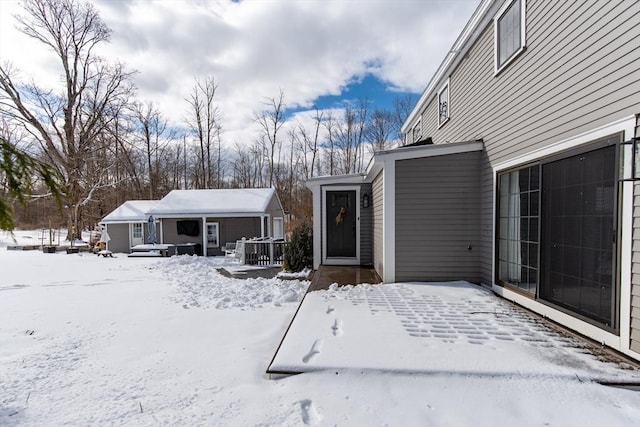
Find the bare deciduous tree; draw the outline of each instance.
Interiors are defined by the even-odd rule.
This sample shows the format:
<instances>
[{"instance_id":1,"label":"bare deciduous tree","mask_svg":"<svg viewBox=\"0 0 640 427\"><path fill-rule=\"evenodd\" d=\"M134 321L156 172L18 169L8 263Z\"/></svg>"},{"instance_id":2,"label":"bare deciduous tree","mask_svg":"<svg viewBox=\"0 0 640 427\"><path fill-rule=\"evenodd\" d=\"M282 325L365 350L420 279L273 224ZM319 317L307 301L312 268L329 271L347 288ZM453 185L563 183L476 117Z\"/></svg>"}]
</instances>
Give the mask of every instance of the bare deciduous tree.
<instances>
[{"instance_id":1,"label":"bare deciduous tree","mask_svg":"<svg viewBox=\"0 0 640 427\"><path fill-rule=\"evenodd\" d=\"M187 99L190 109L190 114L187 120L188 125L198 140L200 149L200 171L202 175L201 188L212 188L214 185L213 181L212 152L215 150L214 143L220 143L219 138L222 127L221 124L221 114L218 108L214 103L215 94L217 89L217 85L213 77L206 77L203 82L197 79L191 93ZM220 163L219 157L216 163L219 169ZM220 183L218 183L214 186L219 187Z\"/></svg>"},{"instance_id":2,"label":"bare deciduous tree","mask_svg":"<svg viewBox=\"0 0 640 427\"><path fill-rule=\"evenodd\" d=\"M34 83L26 84L14 81L10 65L0 65L0 108L4 115L23 124L41 145L49 160L59 169L65 180L65 201L69 207L68 223L79 230L78 219L81 208L93 197L99 185L92 181L94 177L87 169L87 159L103 148L99 137L109 123L107 111L127 102L133 90L129 79L131 75L121 64L109 65L94 52L97 45L109 41L110 31L102 21L98 13L91 4L81 4L75 0L25 0L24 7L26 15L17 17L21 32L40 42L57 56L61 69L63 86L56 91L40 87Z\"/></svg>"},{"instance_id":3,"label":"bare deciduous tree","mask_svg":"<svg viewBox=\"0 0 640 427\"><path fill-rule=\"evenodd\" d=\"M389 111L376 109L372 114L366 128L366 136L369 142L372 156L377 151L385 150L390 140L395 137L396 125L393 114Z\"/></svg>"},{"instance_id":4,"label":"bare deciduous tree","mask_svg":"<svg viewBox=\"0 0 640 427\"><path fill-rule=\"evenodd\" d=\"M148 175L148 183L149 187L148 191L149 199L152 200L159 197L158 188L161 173L160 168L160 159L163 154L163 149L167 142L163 140L167 131L167 122L162 117L158 109L151 102L144 104L137 104L135 108L135 117L138 125L141 138L144 146L144 150Z\"/></svg>"},{"instance_id":5,"label":"bare deciduous tree","mask_svg":"<svg viewBox=\"0 0 640 427\"><path fill-rule=\"evenodd\" d=\"M276 149L276 145L279 144L278 133L285 121L285 114L284 91L280 90L278 98L269 98L265 103L268 109L256 115L255 120L261 126L263 140L268 141L269 145L268 159L269 159L268 171L269 179L269 187L273 186L274 180L274 166Z\"/></svg>"},{"instance_id":6,"label":"bare deciduous tree","mask_svg":"<svg viewBox=\"0 0 640 427\"><path fill-rule=\"evenodd\" d=\"M331 134L330 136L336 149L337 160L339 163L339 172L347 174L358 172L363 169L363 143L365 139L365 130L369 114L369 106L370 102L366 99L360 99L356 108L348 104L344 109L343 116L332 124Z\"/></svg>"},{"instance_id":7,"label":"bare deciduous tree","mask_svg":"<svg viewBox=\"0 0 640 427\"><path fill-rule=\"evenodd\" d=\"M319 151L321 142L320 137L320 133L324 119L324 112L320 110L316 107L314 112L313 125L309 131L302 123L298 123L293 138L293 143L295 143L297 150L300 155L304 175L304 179L308 179L316 175L320 175L320 166Z\"/></svg>"},{"instance_id":8,"label":"bare deciduous tree","mask_svg":"<svg viewBox=\"0 0 640 427\"><path fill-rule=\"evenodd\" d=\"M413 107L416 102L416 97L408 93L407 95L396 97L394 104L394 114L393 114L395 125L395 133L394 137L400 142L400 145L404 145L404 141L403 136L401 132L401 128L407 118L411 112Z\"/></svg>"},{"instance_id":9,"label":"bare deciduous tree","mask_svg":"<svg viewBox=\"0 0 640 427\"><path fill-rule=\"evenodd\" d=\"M334 139L335 132L335 128L337 128L337 122L333 115L330 112L324 122L324 126L327 133L327 141L323 145L325 156L324 154L326 164L325 168L327 175L333 175L337 174L336 145Z\"/></svg>"}]
</instances>

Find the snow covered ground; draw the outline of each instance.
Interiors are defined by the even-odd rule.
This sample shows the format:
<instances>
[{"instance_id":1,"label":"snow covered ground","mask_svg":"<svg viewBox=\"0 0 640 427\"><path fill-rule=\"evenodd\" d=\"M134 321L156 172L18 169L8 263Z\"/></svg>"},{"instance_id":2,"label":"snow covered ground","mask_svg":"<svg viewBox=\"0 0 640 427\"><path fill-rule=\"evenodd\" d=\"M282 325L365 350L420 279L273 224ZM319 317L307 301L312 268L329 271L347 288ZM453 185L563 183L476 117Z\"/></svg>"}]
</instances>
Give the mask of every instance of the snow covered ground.
<instances>
[{"instance_id":1,"label":"snow covered ground","mask_svg":"<svg viewBox=\"0 0 640 427\"><path fill-rule=\"evenodd\" d=\"M526 425L635 426L640 418L640 392L604 386L567 377L519 375L498 376L463 373L418 374L367 370L358 368L322 370L277 380L267 379L264 373L309 283L297 280L225 278L215 269L225 265L224 259L180 256L167 259L114 257L104 258L89 254L44 254L38 251L9 251L0 247L0 425L150 425L292 426L305 425L499 426Z\"/></svg>"}]
</instances>

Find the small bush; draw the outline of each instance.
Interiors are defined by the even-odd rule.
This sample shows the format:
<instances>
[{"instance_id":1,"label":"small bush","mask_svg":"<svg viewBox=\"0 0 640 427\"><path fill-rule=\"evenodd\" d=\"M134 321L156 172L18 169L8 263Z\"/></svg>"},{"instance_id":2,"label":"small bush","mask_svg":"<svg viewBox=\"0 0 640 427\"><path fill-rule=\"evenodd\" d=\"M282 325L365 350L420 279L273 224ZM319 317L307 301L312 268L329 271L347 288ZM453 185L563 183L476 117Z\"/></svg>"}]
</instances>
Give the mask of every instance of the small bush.
<instances>
[{"instance_id":1,"label":"small bush","mask_svg":"<svg viewBox=\"0 0 640 427\"><path fill-rule=\"evenodd\" d=\"M298 272L303 270L308 267L312 267L313 261L313 241L312 230L309 224L305 223L302 223L293 230L291 240L285 249L284 258L284 267L287 271Z\"/></svg>"}]
</instances>

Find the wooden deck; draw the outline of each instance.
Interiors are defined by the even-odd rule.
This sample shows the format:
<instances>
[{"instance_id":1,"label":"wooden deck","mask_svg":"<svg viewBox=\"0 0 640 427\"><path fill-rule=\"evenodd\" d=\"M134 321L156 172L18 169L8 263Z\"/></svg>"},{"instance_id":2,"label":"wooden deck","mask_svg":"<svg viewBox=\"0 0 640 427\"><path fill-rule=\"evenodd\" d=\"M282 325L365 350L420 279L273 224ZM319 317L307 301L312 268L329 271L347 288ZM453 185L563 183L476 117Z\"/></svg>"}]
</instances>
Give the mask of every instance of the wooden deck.
<instances>
[{"instance_id":1,"label":"wooden deck","mask_svg":"<svg viewBox=\"0 0 640 427\"><path fill-rule=\"evenodd\" d=\"M372 267L354 266L335 266L321 265L318 270L314 271L308 291L309 292L317 290L328 289L331 284L336 283L340 286L349 285L355 285L363 283L376 284L383 282Z\"/></svg>"}]
</instances>

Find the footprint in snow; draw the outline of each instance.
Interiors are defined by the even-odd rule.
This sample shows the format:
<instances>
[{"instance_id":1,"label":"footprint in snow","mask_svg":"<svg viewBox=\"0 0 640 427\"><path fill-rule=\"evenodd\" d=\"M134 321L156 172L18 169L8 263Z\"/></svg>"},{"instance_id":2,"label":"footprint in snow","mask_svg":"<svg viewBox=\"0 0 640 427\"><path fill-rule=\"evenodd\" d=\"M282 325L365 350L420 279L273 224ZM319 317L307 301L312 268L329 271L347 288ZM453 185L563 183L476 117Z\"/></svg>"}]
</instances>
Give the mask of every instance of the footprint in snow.
<instances>
[{"instance_id":1,"label":"footprint in snow","mask_svg":"<svg viewBox=\"0 0 640 427\"><path fill-rule=\"evenodd\" d=\"M311 348L307 354L303 357L302 361L305 363L309 363L315 356L321 352L322 343L322 339L319 339L315 340Z\"/></svg>"},{"instance_id":2,"label":"footprint in snow","mask_svg":"<svg viewBox=\"0 0 640 427\"><path fill-rule=\"evenodd\" d=\"M336 336L340 336L343 334L342 325L342 321L337 319L335 319L334 323L331 327L333 335Z\"/></svg>"},{"instance_id":3,"label":"footprint in snow","mask_svg":"<svg viewBox=\"0 0 640 427\"><path fill-rule=\"evenodd\" d=\"M326 313L329 314L333 312L334 311L336 310L333 307L329 306L328 305Z\"/></svg>"},{"instance_id":4,"label":"footprint in snow","mask_svg":"<svg viewBox=\"0 0 640 427\"><path fill-rule=\"evenodd\" d=\"M321 417L316 410L312 400L308 399L300 401L301 411L301 415L304 425L317 425L320 421Z\"/></svg>"}]
</instances>

